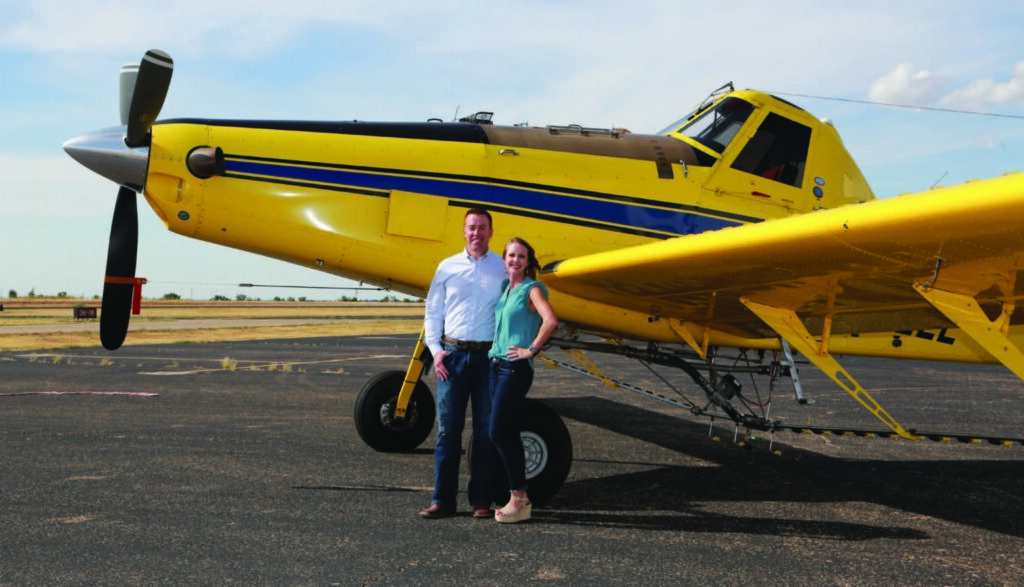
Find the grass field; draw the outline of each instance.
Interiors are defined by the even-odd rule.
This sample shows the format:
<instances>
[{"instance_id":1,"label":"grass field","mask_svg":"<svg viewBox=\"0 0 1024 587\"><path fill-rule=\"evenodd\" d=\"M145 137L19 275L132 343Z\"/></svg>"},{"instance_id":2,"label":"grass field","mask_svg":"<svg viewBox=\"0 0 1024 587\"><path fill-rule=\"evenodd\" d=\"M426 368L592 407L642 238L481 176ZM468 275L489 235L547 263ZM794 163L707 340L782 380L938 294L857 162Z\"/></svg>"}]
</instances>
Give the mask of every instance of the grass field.
<instances>
[{"instance_id":1,"label":"grass field","mask_svg":"<svg viewBox=\"0 0 1024 587\"><path fill-rule=\"evenodd\" d=\"M422 325L423 307L422 303L366 302L212 302L144 300L141 315L132 317L126 344L149 344L375 334L417 333ZM0 313L0 351L20 351L44 349L99 346L99 320L75 320L74 306L100 307L97 300L88 300L31 298L27 299L0 300L4 308Z\"/></svg>"}]
</instances>

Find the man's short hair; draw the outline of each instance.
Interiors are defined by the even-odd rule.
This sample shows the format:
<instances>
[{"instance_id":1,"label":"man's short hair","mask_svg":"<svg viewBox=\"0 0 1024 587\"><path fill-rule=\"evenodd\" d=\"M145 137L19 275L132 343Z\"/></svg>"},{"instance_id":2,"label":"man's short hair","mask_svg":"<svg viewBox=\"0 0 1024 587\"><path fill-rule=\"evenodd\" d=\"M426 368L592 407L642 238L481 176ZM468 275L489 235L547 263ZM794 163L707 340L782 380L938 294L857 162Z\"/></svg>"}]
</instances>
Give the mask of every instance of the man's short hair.
<instances>
[{"instance_id":1,"label":"man's short hair","mask_svg":"<svg viewBox=\"0 0 1024 587\"><path fill-rule=\"evenodd\" d=\"M486 209L482 208L471 208L464 214L464 219L470 215L476 215L485 216L488 220L489 225L493 228L493 220L490 213Z\"/></svg>"}]
</instances>

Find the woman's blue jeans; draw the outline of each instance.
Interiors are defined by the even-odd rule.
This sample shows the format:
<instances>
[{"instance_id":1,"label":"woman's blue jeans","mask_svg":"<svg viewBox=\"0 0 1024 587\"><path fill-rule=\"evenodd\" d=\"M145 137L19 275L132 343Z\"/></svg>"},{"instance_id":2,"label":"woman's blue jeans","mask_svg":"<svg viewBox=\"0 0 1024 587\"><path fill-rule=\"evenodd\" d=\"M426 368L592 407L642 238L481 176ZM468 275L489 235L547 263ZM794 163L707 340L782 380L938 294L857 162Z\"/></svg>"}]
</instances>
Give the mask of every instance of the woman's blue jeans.
<instances>
[{"instance_id":1,"label":"woman's blue jeans","mask_svg":"<svg viewBox=\"0 0 1024 587\"><path fill-rule=\"evenodd\" d=\"M518 491L526 488L524 449L520 435L521 429L520 411L524 400L532 384L535 370L528 360L510 361L493 357L490 368L490 384L491 412L489 432L491 440L503 462L508 476L510 490Z\"/></svg>"}]
</instances>

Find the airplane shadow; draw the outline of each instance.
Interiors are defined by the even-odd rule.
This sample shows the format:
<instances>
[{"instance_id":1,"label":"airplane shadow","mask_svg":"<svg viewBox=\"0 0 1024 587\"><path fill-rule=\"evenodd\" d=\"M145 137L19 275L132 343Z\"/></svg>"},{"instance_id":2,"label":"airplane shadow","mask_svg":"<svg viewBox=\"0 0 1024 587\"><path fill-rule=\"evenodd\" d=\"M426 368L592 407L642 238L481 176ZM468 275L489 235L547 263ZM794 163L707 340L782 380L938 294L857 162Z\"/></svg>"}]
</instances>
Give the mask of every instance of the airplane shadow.
<instances>
[{"instance_id":1,"label":"airplane shadow","mask_svg":"<svg viewBox=\"0 0 1024 587\"><path fill-rule=\"evenodd\" d=\"M1024 460L901 460L924 448L908 441L900 445L900 460L875 460L834 457L793 447L785 442L789 433L776 434L776 448L783 450L783 457L772 455L765 446L747 452L728 441L711 442L705 422L692 422L597 397L578 398L546 398L542 400L564 417L700 459L710 465L669 465L637 472L568 482L534 517L547 523L708 532L733 532L856 540L883 538L926 539L929 535L916 529L851 522L873 504L1018 537L1024 536L1024 506L1019 498L1019 484L1024 475ZM736 516L707 511L717 501L751 505L755 515ZM621 464L633 460L626 454ZM864 442L898 442L877 440Z\"/></svg>"}]
</instances>

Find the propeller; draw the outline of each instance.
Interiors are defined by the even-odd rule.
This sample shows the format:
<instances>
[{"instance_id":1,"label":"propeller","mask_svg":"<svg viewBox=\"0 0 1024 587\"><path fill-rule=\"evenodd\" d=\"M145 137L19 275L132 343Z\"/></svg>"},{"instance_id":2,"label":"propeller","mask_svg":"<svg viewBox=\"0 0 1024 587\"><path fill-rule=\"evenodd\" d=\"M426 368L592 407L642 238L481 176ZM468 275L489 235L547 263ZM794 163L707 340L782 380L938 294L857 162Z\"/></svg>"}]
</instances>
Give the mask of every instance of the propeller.
<instances>
[{"instance_id":1,"label":"propeller","mask_svg":"<svg viewBox=\"0 0 1024 587\"><path fill-rule=\"evenodd\" d=\"M136 286L135 270L137 257L138 223L136 195L131 188L121 187L118 193L111 226L100 318L100 336L102 344L107 350L116 350L121 346L127 333L133 297Z\"/></svg>"},{"instance_id":2,"label":"propeller","mask_svg":"<svg viewBox=\"0 0 1024 587\"><path fill-rule=\"evenodd\" d=\"M164 102L173 70L173 62L168 54L155 49L146 52L138 68L128 111L127 128L125 143L129 148L147 146L150 129L157 118Z\"/></svg>"},{"instance_id":3,"label":"propeller","mask_svg":"<svg viewBox=\"0 0 1024 587\"><path fill-rule=\"evenodd\" d=\"M122 186L118 193L111 226L100 318L100 336L103 347L109 350L116 350L121 346L126 336L131 313L138 313L138 302L141 297L141 286L146 280L135 277L138 237L138 224L136 190L143 186ZM173 69L173 62L168 54L158 50L150 50L145 54L138 67L128 66L121 71L121 121L127 125L123 143L130 149L147 148L151 140L150 131L161 109L168 90Z\"/></svg>"}]
</instances>

